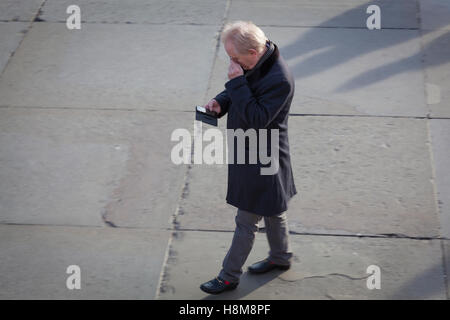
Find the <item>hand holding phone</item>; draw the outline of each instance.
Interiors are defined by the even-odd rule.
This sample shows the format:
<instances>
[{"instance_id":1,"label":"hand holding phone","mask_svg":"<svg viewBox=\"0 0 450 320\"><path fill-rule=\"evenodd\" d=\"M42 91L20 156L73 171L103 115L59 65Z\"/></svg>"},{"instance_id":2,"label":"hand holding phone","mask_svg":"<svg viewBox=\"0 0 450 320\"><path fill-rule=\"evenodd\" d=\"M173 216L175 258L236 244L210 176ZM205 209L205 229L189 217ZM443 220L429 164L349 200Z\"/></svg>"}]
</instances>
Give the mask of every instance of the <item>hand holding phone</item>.
<instances>
[{"instance_id":1,"label":"hand holding phone","mask_svg":"<svg viewBox=\"0 0 450 320\"><path fill-rule=\"evenodd\" d=\"M212 99L204 106L205 108L206 109L215 112L218 114L220 114L221 110L220 104L214 99Z\"/></svg>"},{"instance_id":2,"label":"hand holding phone","mask_svg":"<svg viewBox=\"0 0 450 320\"><path fill-rule=\"evenodd\" d=\"M196 120L215 126L217 126L218 120L218 115L216 112L212 111L209 110L204 107L200 106L196 106Z\"/></svg>"},{"instance_id":3,"label":"hand holding phone","mask_svg":"<svg viewBox=\"0 0 450 320\"><path fill-rule=\"evenodd\" d=\"M205 107L200 106L196 106L196 111L199 112L200 112L209 116L211 116L217 118L218 114L215 112L205 108Z\"/></svg>"}]
</instances>

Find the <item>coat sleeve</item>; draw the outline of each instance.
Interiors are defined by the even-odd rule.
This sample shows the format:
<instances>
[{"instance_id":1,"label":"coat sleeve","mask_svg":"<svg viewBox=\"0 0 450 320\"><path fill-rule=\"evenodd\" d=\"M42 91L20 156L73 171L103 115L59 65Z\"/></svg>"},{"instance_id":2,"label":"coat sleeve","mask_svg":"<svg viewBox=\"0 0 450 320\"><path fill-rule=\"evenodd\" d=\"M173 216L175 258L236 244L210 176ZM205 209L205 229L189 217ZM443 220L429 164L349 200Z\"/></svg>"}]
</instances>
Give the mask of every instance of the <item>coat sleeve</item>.
<instances>
[{"instance_id":1,"label":"coat sleeve","mask_svg":"<svg viewBox=\"0 0 450 320\"><path fill-rule=\"evenodd\" d=\"M221 108L221 112L219 113L218 118L220 118L225 115L228 111L231 101L228 95L226 90L225 90L220 93L214 98L219 104Z\"/></svg>"},{"instance_id":2,"label":"coat sleeve","mask_svg":"<svg viewBox=\"0 0 450 320\"><path fill-rule=\"evenodd\" d=\"M288 80L281 78L278 80L272 79L267 83L258 96L255 96L249 87L246 78L243 76L239 76L227 82L225 85L228 94L232 102L233 108L236 108L239 115L249 128L259 129L267 127L278 114L284 106L288 98L291 91L291 86Z\"/></svg>"}]
</instances>

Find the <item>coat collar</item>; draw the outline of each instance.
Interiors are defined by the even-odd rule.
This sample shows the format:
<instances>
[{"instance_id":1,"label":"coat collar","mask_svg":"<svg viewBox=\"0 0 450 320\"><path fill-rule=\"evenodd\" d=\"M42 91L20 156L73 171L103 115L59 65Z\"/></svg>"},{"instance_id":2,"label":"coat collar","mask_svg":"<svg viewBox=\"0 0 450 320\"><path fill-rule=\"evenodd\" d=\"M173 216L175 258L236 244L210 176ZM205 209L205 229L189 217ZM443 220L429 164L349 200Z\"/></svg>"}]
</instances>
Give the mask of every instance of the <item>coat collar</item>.
<instances>
[{"instance_id":1,"label":"coat collar","mask_svg":"<svg viewBox=\"0 0 450 320\"><path fill-rule=\"evenodd\" d=\"M245 77L249 80L252 78L260 78L265 76L276 61L279 57L279 51L277 46L272 41L268 40L267 42L268 48L269 46L268 52L269 52L268 56L263 55L260 60L263 62L258 62L256 66L252 69L245 72ZM270 50L271 47L273 47L273 50Z\"/></svg>"}]
</instances>

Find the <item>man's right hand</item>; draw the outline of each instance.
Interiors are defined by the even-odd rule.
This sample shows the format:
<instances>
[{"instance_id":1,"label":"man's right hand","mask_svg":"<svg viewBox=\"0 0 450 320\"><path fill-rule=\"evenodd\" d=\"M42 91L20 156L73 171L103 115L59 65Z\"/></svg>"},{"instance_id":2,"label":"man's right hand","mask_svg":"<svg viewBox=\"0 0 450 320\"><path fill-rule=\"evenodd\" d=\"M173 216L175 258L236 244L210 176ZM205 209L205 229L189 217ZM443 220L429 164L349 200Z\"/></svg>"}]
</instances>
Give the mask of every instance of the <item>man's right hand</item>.
<instances>
[{"instance_id":1,"label":"man's right hand","mask_svg":"<svg viewBox=\"0 0 450 320\"><path fill-rule=\"evenodd\" d=\"M215 99L211 99L204 107L206 109L218 113L216 114L220 114L221 110L221 108L219 104Z\"/></svg>"}]
</instances>

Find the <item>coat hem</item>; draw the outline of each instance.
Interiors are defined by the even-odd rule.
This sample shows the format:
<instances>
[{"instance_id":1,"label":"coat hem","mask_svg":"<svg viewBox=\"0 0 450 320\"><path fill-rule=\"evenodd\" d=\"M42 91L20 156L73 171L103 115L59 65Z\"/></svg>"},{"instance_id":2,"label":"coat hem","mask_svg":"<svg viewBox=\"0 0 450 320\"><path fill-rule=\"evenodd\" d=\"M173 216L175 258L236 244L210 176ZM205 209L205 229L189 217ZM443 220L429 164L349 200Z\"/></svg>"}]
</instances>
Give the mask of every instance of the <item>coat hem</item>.
<instances>
[{"instance_id":1,"label":"coat hem","mask_svg":"<svg viewBox=\"0 0 450 320\"><path fill-rule=\"evenodd\" d=\"M262 212L258 210L255 210L251 208L242 206L231 200L227 198L226 203L231 205L239 209L243 210L262 216L274 216L282 213L286 211L288 211L288 204L291 199L298 193L296 192L295 192L287 198L285 204L279 208L272 210L276 212L275 213L271 212L272 213Z\"/></svg>"}]
</instances>

